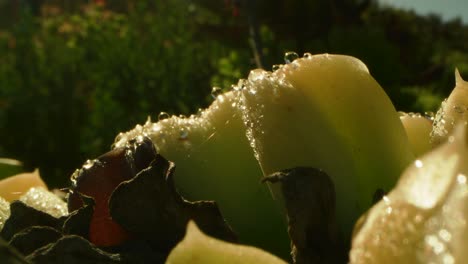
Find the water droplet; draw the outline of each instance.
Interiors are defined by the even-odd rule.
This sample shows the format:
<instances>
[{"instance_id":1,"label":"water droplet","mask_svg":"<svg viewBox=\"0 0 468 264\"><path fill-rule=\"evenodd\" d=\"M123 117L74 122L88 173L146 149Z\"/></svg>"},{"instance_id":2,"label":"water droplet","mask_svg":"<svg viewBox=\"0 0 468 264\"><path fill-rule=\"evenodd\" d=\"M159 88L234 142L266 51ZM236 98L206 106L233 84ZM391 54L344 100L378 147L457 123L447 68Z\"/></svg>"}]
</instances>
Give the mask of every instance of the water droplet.
<instances>
[{"instance_id":1,"label":"water droplet","mask_svg":"<svg viewBox=\"0 0 468 264\"><path fill-rule=\"evenodd\" d=\"M465 184L467 181L467 177L465 175L461 174L460 174L458 175L457 176L457 180L459 184Z\"/></svg>"},{"instance_id":2,"label":"water droplet","mask_svg":"<svg viewBox=\"0 0 468 264\"><path fill-rule=\"evenodd\" d=\"M286 52L284 56L284 60L286 64L288 64L294 61L295 60L299 57L297 53L295 52Z\"/></svg>"},{"instance_id":3,"label":"water droplet","mask_svg":"<svg viewBox=\"0 0 468 264\"><path fill-rule=\"evenodd\" d=\"M449 255L448 253L444 255L443 258L443 264L454 264L455 262L455 261L454 257L450 254Z\"/></svg>"},{"instance_id":4,"label":"water droplet","mask_svg":"<svg viewBox=\"0 0 468 264\"><path fill-rule=\"evenodd\" d=\"M246 84L246 80L244 79L239 79L237 86L234 86L234 90L236 91L243 90L245 88Z\"/></svg>"},{"instance_id":5,"label":"water droplet","mask_svg":"<svg viewBox=\"0 0 468 264\"><path fill-rule=\"evenodd\" d=\"M385 194L382 198L382 200L383 200L385 204L390 204L390 200L388 196L386 195Z\"/></svg>"},{"instance_id":6,"label":"water droplet","mask_svg":"<svg viewBox=\"0 0 468 264\"><path fill-rule=\"evenodd\" d=\"M211 93L211 97L212 95L213 99L215 99L220 95L222 94L222 89L219 87L213 87Z\"/></svg>"},{"instance_id":7,"label":"water droplet","mask_svg":"<svg viewBox=\"0 0 468 264\"><path fill-rule=\"evenodd\" d=\"M457 106L453 106L454 111L460 114L463 114L465 111L464 107L459 105L455 105Z\"/></svg>"},{"instance_id":8,"label":"water droplet","mask_svg":"<svg viewBox=\"0 0 468 264\"><path fill-rule=\"evenodd\" d=\"M283 65L279 64L276 64L272 66L272 71L276 71L282 68Z\"/></svg>"},{"instance_id":9,"label":"water droplet","mask_svg":"<svg viewBox=\"0 0 468 264\"><path fill-rule=\"evenodd\" d=\"M387 206L386 212L387 214L391 214L393 209L391 209L393 208L389 206L388 208Z\"/></svg>"},{"instance_id":10,"label":"water droplet","mask_svg":"<svg viewBox=\"0 0 468 264\"><path fill-rule=\"evenodd\" d=\"M312 58L312 54L308 52L307 52L303 54L303 58L307 59L311 59Z\"/></svg>"},{"instance_id":11,"label":"water droplet","mask_svg":"<svg viewBox=\"0 0 468 264\"><path fill-rule=\"evenodd\" d=\"M455 141L455 137L454 136L450 136L449 135L448 140L449 143L453 143Z\"/></svg>"},{"instance_id":12,"label":"water droplet","mask_svg":"<svg viewBox=\"0 0 468 264\"><path fill-rule=\"evenodd\" d=\"M83 166L83 169L89 169L94 165L95 161L96 160L87 160Z\"/></svg>"},{"instance_id":13,"label":"water droplet","mask_svg":"<svg viewBox=\"0 0 468 264\"><path fill-rule=\"evenodd\" d=\"M220 96L217 96L216 101L217 99L220 103L224 103L225 99L226 98L222 95L218 95Z\"/></svg>"},{"instance_id":14,"label":"water droplet","mask_svg":"<svg viewBox=\"0 0 468 264\"><path fill-rule=\"evenodd\" d=\"M167 113L165 112L160 112L158 116L158 120L160 121L168 118L171 116Z\"/></svg>"},{"instance_id":15,"label":"water droplet","mask_svg":"<svg viewBox=\"0 0 468 264\"><path fill-rule=\"evenodd\" d=\"M433 112L424 112L424 117L429 120L432 121L434 121L435 115L435 113Z\"/></svg>"},{"instance_id":16,"label":"water droplet","mask_svg":"<svg viewBox=\"0 0 468 264\"><path fill-rule=\"evenodd\" d=\"M151 128L152 132L157 132L161 130L161 125L157 123L153 124Z\"/></svg>"},{"instance_id":17,"label":"water droplet","mask_svg":"<svg viewBox=\"0 0 468 264\"><path fill-rule=\"evenodd\" d=\"M445 229L441 229L439 232L439 235L442 239L443 240L447 242L449 242L451 240L452 236L450 232Z\"/></svg>"},{"instance_id":18,"label":"water droplet","mask_svg":"<svg viewBox=\"0 0 468 264\"><path fill-rule=\"evenodd\" d=\"M126 135L124 133L120 132L116 137L114 141L115 142L117 142L121 140Z\"/></svg>"},{"instance_id":19,"label":"water droplet","mask_svg":"<svg viewBox=\"0 0 468 264\"><path fill-rule=\"evenodd\" d=\"M416 160L415 162L415 166L418 168L422 168L423 166L423 162L420 160Z\"/></svg>"},{"instance_id":20,"label":"water droplet","mask_svg":"<svg viewBox=\"0 0 468 264\"><path fill-rule=\"evenodd\" d=\"M179 133L179 139L182 140L186 140L188 137L188 131L186 129L182 128Z\"/></svg>"}]
</instances>

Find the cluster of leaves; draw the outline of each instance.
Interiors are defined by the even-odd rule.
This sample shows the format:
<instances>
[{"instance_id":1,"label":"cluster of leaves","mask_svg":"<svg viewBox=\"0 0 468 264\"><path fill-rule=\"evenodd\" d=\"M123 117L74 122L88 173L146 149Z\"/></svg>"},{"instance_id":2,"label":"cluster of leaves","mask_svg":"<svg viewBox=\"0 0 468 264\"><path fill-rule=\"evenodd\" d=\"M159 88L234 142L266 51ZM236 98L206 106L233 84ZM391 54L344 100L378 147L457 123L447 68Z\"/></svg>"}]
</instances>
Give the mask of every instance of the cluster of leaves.
<instances>
[{"instance_id":1,"label":"cluster of leaves","mask_svg":"<svg viewBox=\"0 0 468 264\"><path fill-rule=\"evenodd\" d=\"M420 16L412 12L383 7L373 0L319 1L298 0L290 1L245 0L227 1L181 0L159 1L95 1L97 5L84 1L64 1L42 0L0 2L0 83L0 136L5 139L0 144L0 155L16 158L25 162L26 167L40 167L48 182L55 186L64 186L66 176L87 157L95 156L108 148L118 131L124 131L162 111L177 114L190 114L209 103L210 86L227 88L248 75L249 70L259 65L267 69L281 62L285 51L321 53L343 53L358 57L367 64L372 74L385 89L400 111L434 111L443 97L448 95L454 84L453 71L458 66L462 76L468 74L468 27L458 19L446 22L435 16Z\"/></svg>"},{"instance_id":2,"label":"cluster of leaves","mask_svg":"<svg viewBox=\"0 0 468 264\"><path fill-rule=\"evenodd\" d=\"M148 138L142 141L133 141L122 148L116 149L101 156L102 161L109 157L118 157L116 162L103 165L97 162L92 166L82 168L80 177L106 182L112 180L113 174L120 164L138 170L136 174L126 176L130 179L119 184L113 191L110 199L105 201L112 219L132 235L118 244L99 247L91 242L93 237L101 235L95 233L103 231L90 228L93 222L104 209L98 205L102 194L97 194L92 191L106 192L98 187L86 185L82 179L74 189L76 195L82 202L82 206L63 217L57 218L28 206L20 201L15 201L10 205L11 213L0 233L0 259L10 258L18 263L88 263L163 263L172 248L183 238L187 224L190 219L194 220L203 231L211 236L231 242L237 241L237 237L224 220L216 203L209 201L190 202L183 199L175 189L173 178L175 165L157 154L153 144ZM81 195L78 190L85 192L91 189L92 196ZM103 168L107 178L101 179L99 173ZM7 245L1 240L8 241Z\"/></svg>"}]
</instances>

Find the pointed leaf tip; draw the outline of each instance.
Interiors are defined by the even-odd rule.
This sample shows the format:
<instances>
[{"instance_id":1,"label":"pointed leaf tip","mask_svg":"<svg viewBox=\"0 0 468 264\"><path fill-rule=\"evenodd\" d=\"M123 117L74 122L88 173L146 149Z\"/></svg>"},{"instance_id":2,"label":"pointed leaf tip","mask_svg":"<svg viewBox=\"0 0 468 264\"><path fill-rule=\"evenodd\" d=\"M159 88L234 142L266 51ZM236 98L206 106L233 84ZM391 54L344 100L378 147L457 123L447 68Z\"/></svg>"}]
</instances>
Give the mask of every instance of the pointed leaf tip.
<instances>
[{"instance_id":1,"label":"pointed leaf tip","mask_svg":"<svg viewBox=\"0 0 468 264\"><path fill-rule=\"evenodd\" d=\"M464 82L466 82L462 77L458 69L459 68L455 68L455 81L456 85L459 85L463 83Z\"/></svg>"}]
</instances>

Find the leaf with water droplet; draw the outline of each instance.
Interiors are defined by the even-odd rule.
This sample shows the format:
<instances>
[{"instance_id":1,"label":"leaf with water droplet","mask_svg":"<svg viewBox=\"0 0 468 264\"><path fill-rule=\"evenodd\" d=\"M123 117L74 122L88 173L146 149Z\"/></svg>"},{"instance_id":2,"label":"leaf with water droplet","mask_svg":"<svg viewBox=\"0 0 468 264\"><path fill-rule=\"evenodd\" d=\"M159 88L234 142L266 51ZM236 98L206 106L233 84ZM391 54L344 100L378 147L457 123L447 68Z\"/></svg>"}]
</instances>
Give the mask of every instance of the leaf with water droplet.
<instances>
[{"instance_id":1,"label":"leaf with water droplet","mask_svg":"<svg viewBox=\"0 0 468 264\"><path fill-rule=\"evenodd\" d=\"M188 139L188 137L189 133L188 133L187 129L184 128L180 130L179 134L179 138L180 140L184 140Z\"/></svg>"},{"instance_id":2,"label":"leaf with water droplet","mask_svg":"<svg viewBox=\"0 0 468 264\"><path fill-rule=\"evenodd\" d=\"M280 69L281 69L282 65L280 64L276 64L272 66L272 71L276 71Z\"/></svg>"},{"instance_id":3,"label":"leaf with water droplet","mask_svg":"<svg viewBox=\"0 0 468 264\"><path fill-rule=\"evenodd\" d=\"M289 51L291 52L286 52L284 56L284 60L286 64L292 63L295 60L299 58L298 54L295 52L293 52Z\"/></svg>"},{"instance_id":4,"label":"leaf with water droplet","mask_svg":"<svg viewBox=\"0 0 468 264\"><path fill-rule=\"evenodd\" d=\"M434 119L433 129L431 133L431 143L435 146L445 142L450 134L451 134L455 126L459 123L467 124L468 120L468 114L466 114L468 107L468 82L463 80L457 69L455 72L455 86L448 98L443 101Z\"/></svg>"},{"instance_id":5,"label":"leaf with water droplet","mask_svg":"<svg viewBox=\"0 0 468 264\"><path fill-rule=\"evenodd\" d=\"M299 58L275 72L269 73L272 78L258 78L269 72L259 70L248 81L248 87L242 94L242 104L245 105L244 117L248 136L264 173L268 174L299 165L323 169L334 181L337 197L337 219L343 232L347 236L351 235L352 226L357 219L371 204L371 198L377 188L390 189L397 180L397 176L413 158L406 134L394 106L380 85L373 79L364 63L358 59L350 56L327 54L320 54L305 58ZM257 90L255 96L248 92L250 88ZM372 100L362 100L362 98L372 98Z\"/></svg>"},{"instance_id":6,"label":"leaf with water droplet","mask_svg":"<svg viewBox=\"0 0 468 264\"><path fill-rule=\"evenodd\" d=\"M167 113L165 112L160 112L158 116L158 120L160 121L168 118L171 116Z\"/></svg>"},{"instance_id":7,"label":"leaf with water droplet","mask_svg":"<svg viewBox=\"0 0 468 264\"><path fill-rule=\"evenodd\" d=\"M312 58L312 54L308 52L307 52L303 54L303 58L307 59L311 59Z\"/></svg>"},{"instance_id":8,"label":"leaf with water droplet","mask_svg":"<svg viewBox=\"0 0 468 264\"><path fill-rule=\"evenodd\" d=\"M211 93L212 98L215 99L219 96L218 95L222 94L222 89L219 87L213 87Z\"/></svg>"},{"instance_id":9,"label":"leaf with water droplet","mask_svg":"<svg viewBox=\"0 0 468 264\"><path fill-rule=\"evenodd\" d=\"M432 129L432 122L424 116L418 113L406 113L400 112L400 119L402 123L409 140L410 145L415 155L419 156L427 152L432 149L431 139L430 136Z\"/></svg>"},{"instance_id":10,"label":"leaf with water droplet","mask_svg":"<svg viewBox=\"0 0 468 264\"><path fill-rule=\"evenodd\" d=\"M396 187L378 203L372 207L358 223L352 243L352 248L350 252L350 263L364 264L369 263L445 263L464 263L468 256L466 249L468 241L468 228L466 224L468 217L468 202L466 176L468 172L466 161L468 154L466 134L466 128L462 125L455 129L454 140L446 142L417 160L403 172Z\"/></svg>"}]
</instances>

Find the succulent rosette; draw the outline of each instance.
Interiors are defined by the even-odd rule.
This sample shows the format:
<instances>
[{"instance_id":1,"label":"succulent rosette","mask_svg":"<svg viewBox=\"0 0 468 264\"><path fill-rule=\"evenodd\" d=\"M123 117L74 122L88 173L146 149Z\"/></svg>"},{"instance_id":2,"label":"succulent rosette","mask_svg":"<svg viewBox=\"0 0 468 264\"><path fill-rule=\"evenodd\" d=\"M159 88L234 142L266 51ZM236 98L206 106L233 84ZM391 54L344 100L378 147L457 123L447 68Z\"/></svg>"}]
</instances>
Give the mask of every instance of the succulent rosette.
<instances>
[{"instance_id":1,"label":"succulent rosette","mask_svg":"<svg viewBox=\"0 0 468 264\"><path fill-rule=\"evenodd\" d=\"M67 197L56 191L49 191L37 172L8 178L0 182L0 257L14 263L240 263L286 263L274 254L286 259L290 240L293 263L454 263L463 263L467 258L468 182L467 133L468 85L456 70L456 86L434 117L415 113L399 113L364 63L355 57L329 54L294 56L289 53L287 64L276 67L274 71L254 70L229 91L216 94L212 105L190 117L161 114L157 122L148 121L132 130L118 135L110 151L86 163L72 175ZM273 196L263 182L268 182Z\"/></svg>"}]
</instances>

